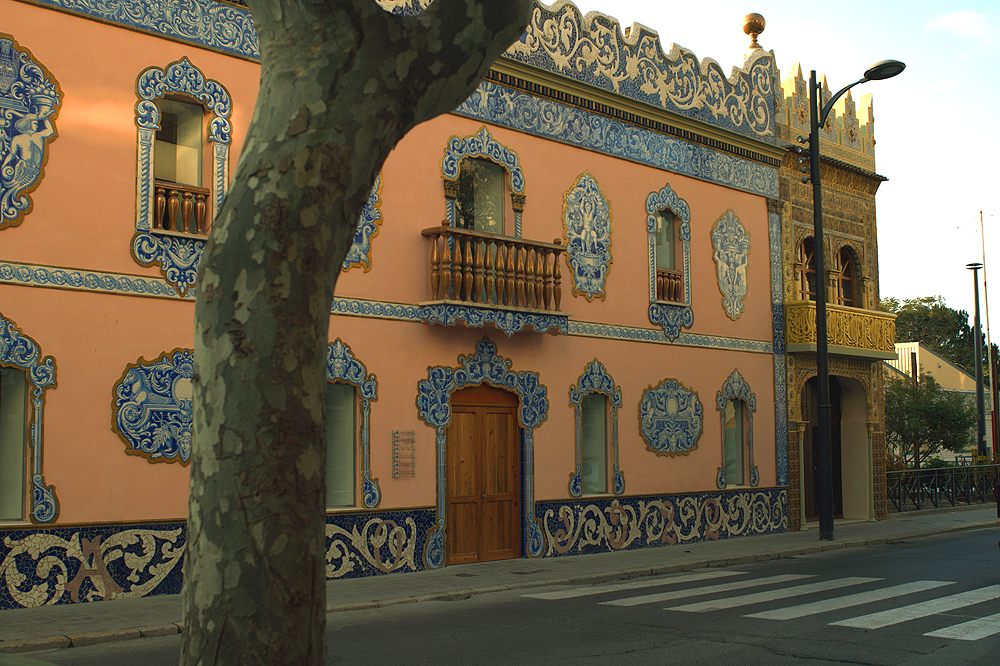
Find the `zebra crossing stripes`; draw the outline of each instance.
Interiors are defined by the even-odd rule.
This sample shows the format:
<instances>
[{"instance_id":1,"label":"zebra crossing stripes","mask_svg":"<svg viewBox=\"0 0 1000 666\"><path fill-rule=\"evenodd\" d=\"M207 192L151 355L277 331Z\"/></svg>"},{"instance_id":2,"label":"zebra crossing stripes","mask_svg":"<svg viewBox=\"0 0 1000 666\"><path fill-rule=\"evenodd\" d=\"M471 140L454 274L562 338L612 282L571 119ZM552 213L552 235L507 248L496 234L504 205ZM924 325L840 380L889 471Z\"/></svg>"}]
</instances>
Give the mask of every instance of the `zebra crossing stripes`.
<instances>
[{"instance_id":1,"label":"zebra crossing stripes","mask_svg":"<svg viewBox=\"0 0 1000 666\"><path fill-rule=\"evenodd\" d=\"M715 570L707 570L693 573L676 575L667 577L645 578L620 582L574 588L541 593L524 594L523 597L550 600L554 600L574 598L627 590L639 589L667 585L671 585L702 581L738 575L743 575L747 572Z\"/></svg>"},{"instance_id":2,"label":"zebra crossing stripes","mask_svg":"<svg viewBox=\"0 0 1000 666\"><path fill-rule=\"evenodd\" d=\"M703 612L726 609L773 601L867 583L884 580L880 578L858 577L847 577L766 591L671 607L665 610L692 612Z\"/></svg>"},{"instance_id":3,"label":"zebra crossing stripes","mask_svg":"<svg viewBox=\"0 0 1000 666\"><path fill-rule=\"evenodd\" d=\"M830 623L833 625L871 629L880 628L933 615L947 612L975 604L1000 598L1000 584L974 590L897 608Z\"/></svg>"},{"instance_id":4,"label":"zebra crossing stripes","mask_svg":"<svg viewBox=\"0 0 1000 666\"><path fill-rule=\"evenodd\" d=\"M1000 613L972 620L935 631L924 633L925 636L971 641L978 640L1000 633Z\"/></svg>"},{"instance_id":5,"label":"zebra crossing stripes","mask_svg":"<svg viewBox=\"0 0 1000 666\"><path fill-rule=\"evenodd\" d=\"M669 591L603 602L602 605L621 606L625 607L653 603L659 603L689 597L728 592L735 590L767 585L783 583L814 577L810 575L798 574L785 574L749 580L737 581L688 589Z\"/></svg>"},{"instance_id":6,"label":"zebra crossing stripes","mask_svg":"<svg viewBox=\"0 0 1000 666\"><path fill-rule=\"evenodd\" d=\"M744 617L750 617L775 620L789 620L808 616L830 611L839 610L933 589L954 583L946 581L917 581L871 591L827 599L815 602L749 614Z\"/></svg>"}]
</instances>

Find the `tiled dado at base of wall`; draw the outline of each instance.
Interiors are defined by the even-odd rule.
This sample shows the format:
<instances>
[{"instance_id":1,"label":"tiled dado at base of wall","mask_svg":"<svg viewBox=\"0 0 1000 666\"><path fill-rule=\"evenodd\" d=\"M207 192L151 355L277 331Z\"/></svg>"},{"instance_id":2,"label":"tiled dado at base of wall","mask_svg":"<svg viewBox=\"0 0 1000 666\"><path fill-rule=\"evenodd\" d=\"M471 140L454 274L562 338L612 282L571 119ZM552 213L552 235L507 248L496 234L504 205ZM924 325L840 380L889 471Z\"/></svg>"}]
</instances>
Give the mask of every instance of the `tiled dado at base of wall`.
<instances>
[{"instance_id":1,"label":"tiled dado at base of wall","mask_svg":"<svg viewBox=\"0 0 1000 666\"><path fill-rule=\"evenodd\" d=\"M186 528L185 522L155 524L107 525L42 529L13 529L0 531L0 609L5 609L180 593ZM585 498L577 501L536 502L534 514L545 536L544 557L633 549L786 531L787 491L781 487L679 495ZM332 580L425 569L423 554L429 530L437 523L433 507L408 510L343 513L326 516L327 578Z\"/></svg>"}]
</instances>

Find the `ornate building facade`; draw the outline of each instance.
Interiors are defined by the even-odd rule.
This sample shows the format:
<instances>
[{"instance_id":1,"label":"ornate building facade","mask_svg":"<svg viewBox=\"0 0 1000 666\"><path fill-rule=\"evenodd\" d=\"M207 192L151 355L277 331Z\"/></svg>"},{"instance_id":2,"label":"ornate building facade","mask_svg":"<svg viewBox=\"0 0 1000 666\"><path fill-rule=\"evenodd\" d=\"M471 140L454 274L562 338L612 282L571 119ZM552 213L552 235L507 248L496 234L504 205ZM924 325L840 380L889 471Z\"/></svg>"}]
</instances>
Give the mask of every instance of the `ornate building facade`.
<instances>
[{"instance_id":1,"label":"ornate building facade","mask_svg":"<svg viewBox=\"0 0 1000 666\"><path fill-rule=\"evenodd\" d=\"M535 6L529 27L462 106L411 131L388 157L363 212L331 305L327 408L327 574L329 579L405 572L491 559L586 554L781 531L798 525L802 407L810 359L794 287L801 281L795 262L808 213L778 138L792 132L772 53L756 50L728 78L717 63L676 46L666 54L657 33L559 2ZM174 592L181 586L190 451L194 278L211 219L225 195L253 109L259 72L253 22L245 7L225 2L91 2L0 0L0 370L0 609ZM856 303L844 313L875 318L874 163L855 168L828 161L833 234L851 253ZM881 434L880 402L872 399L857 418L851 396L876 394L881 386L866 357L847 354L836 359L851 438L859 422L873 451ZM417 0L383 0L387 11L417 12ZM81 55L76 43L100 45Z\"/></svg>"},{"instance_id":2,"label":"ornate building facade","mask_svg":"<svg viewBox=\"0 0 1000 666\"><path fill-rule=\"evenodd\" d=\"M801 529L817 519L812 445L817 422L815 290L826 289L828 306L828 334L833 440L834 513L836 518L880 520L886 517L883 361L895 358L895 316L879 312L878 267L875 194L884 177L875 172L874 135L871 95L861 96L860 109L849 91L836 105L821 133L821 174L825 236L821 244L814 239L812 184L801 177L799 155L789 151L780 170L780 201L774 205L781 218L782 285L785 302L789 479L789 530ZM781 84L783 102L777 125L778 137L791 143L809 135L808 81L797 64ZM816 276L815 253L824 252L826 275ZM824 105L832 94L823 78L821 95Z\"/></svg>"}]
</instances>

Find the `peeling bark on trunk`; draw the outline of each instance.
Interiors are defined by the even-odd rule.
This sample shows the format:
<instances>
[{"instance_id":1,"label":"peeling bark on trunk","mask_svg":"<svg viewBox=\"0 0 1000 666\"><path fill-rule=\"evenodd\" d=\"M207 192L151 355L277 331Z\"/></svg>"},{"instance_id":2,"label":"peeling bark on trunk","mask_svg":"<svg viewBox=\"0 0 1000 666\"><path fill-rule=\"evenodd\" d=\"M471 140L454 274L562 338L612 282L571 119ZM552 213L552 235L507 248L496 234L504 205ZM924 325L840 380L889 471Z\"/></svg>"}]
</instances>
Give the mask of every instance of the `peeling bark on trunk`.
<instances>
[{"instance_id":1,"label":"peeling bark on trunk","mask_svg":"<svg viewBox=\"0 0 1000 666\"><path fill-rule=\"evenodd\" d=\"M524 31L531 0L438 0L417 17L390 16L372 0L249 0L260 42L261 82L257 105L233 184L217 217L203 257L197 288L194 391L195 442L191 464L189 536L185 566L183 664L323 664L325 657L325 364L334 284L371 186L389 151L414 125L455 108L474 90L492 62Z\"/></svg>"}]
</instances>

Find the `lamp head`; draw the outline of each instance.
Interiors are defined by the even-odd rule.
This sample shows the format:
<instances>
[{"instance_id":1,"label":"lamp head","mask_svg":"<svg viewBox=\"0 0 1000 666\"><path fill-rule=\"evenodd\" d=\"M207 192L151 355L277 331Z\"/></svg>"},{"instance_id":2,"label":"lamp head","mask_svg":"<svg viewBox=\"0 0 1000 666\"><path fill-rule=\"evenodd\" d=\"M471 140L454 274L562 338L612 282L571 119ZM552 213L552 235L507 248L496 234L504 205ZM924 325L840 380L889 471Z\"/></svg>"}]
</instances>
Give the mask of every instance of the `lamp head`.
<instances>
[{"instance_id":1,"label":"lamp head","mask_svg":"<svg viewBox=\"0 0 1000 666\"><path fill-rule=\"evenodd\" d=\"M966 265L967 269L975 271L979 269L983 268L983 264L977 262L973 262Z\"/></svg>"},{"instance_id":2,"label":"lamp head","mask_svg":"<svg viewBox=\"0 0 1000 666\"><path fill-rule=\"evenodd\" d=\"M895 76L902 72L907 65L897 60L883 60L869 67L864 74L864 78L866 81L887 79Z\"/></svg>"}]
</instances>

